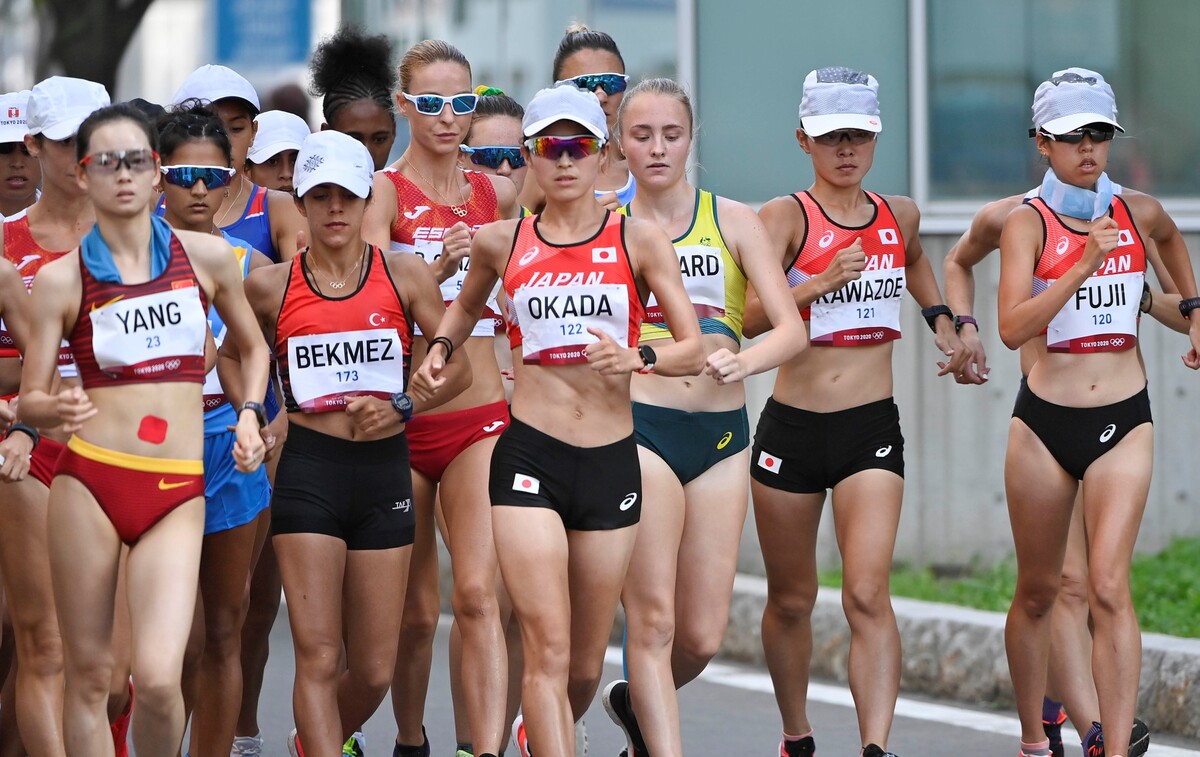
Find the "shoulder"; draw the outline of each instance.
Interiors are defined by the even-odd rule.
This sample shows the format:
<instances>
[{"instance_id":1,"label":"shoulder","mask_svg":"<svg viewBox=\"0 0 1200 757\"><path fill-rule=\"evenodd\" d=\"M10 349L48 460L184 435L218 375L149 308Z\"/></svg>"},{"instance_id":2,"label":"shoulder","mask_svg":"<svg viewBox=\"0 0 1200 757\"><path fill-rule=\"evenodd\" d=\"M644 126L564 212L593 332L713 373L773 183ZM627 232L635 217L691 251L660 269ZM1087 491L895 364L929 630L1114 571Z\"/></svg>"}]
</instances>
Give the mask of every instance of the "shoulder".
<instances>
[{"instance_id":1,"label":"shoulder","mask_svg":"<svg viewBox=\"0 0 1200 757\"><path fill-rule=\"evenodd\" d=\"M803 209L795 194L789 194L776 197L763 204L759 211L761 217L786 218L793 217L803 224L804 216Z\"/></svg>"},{"instance_id":2,"label":"shoulder","mask_svg":"<svg viewBox=\"0 0 1200 757\"><path fill-rule=\"evenodd\" d=\"M383 261L393 276L403 280L418 276L431 275L428 263L420 256L404 252L394 252L381 248L376 248L381 252Z\"/></svg>"},{"instance_id":3,"label":"shoulder","mask_svg":"<svg viewBox=\"0 0 1200 757\"><path fill-rule=\"evenodd\" d=\"M281 295L285 283L293 265L292 261L278 263L272 263L253 268L245 280L245 289L248 297L252 303L258 298L273 295L277 296Z\"/></svg>"},{"instance_id":4,"label":"shoulder","mask_svg":"<svg viewBox=\"0 0 1200 757\"><path fill-rule=\"evenodd\" d=\"M490 182L501 205L514 201L517 195L517 191L515 183L507 177L480 173L479 175L483 177Z\"/></svg>"},{"instance_id":5,"label":"shoulder","mask_svg":"<svg viewBox=\"0 0 1200 757\"><path fill-rule=\"evenodd\" d=\"M878 195L886 204L895 218L902 234L906 237L914 237L919 233L920 217L920 211L916 203L910 197L899 195Z\"/></svg>"},{"instance_id":6,"label":"shoulder","mask_svg":"<svg viewBox=\"0 0 1200 757\"><path fill-rule=\"evenodd\" d=\"M381 192L395 197L397 193L396 185L391 174L399 174L396 168L389 168L375 172L373 177L372 190L373 194Z\"/></svg>"},{"instance_id":7,"label":"shoulder","mask_svg":"<svg viewBox=\"0 0 1200 757\"><path fill-rule=\"evenodd\" d=\"M289 193L278 190L270 189L266 189L266 201L271 209L279 208L281 205L294 206L294 201L293 196Z\"/></svg>"},{"instance_id":8,"label":"shoulder","mask_svg":"<svg viewBox=\"0 0 1200 757\"><path fill-rule=\"evenodd\" d=\"M77 289L81 283L79 252L77 247L76 249L45 265L40 269L33 282L33 292L46 291L54 293L63 291L64 287L72 286ZM9 264L0 262L0 266L12 269L15 274L16 269Z\"/></svg>"},{"instance_id":9,"label":"shoulder","mask_svg":"<svg viewBox=\"0 0 1200 757\"><path fill-rule=\"evenodd\" d=\"M231 251L232 247L224 238L200 232L172 229L172 232L179 240L191 260L207 265L217 264L220 255L232 261Z\"/></svg>"},{"instance_id":10,"label":"shoulder","mask_svg":"<svg viewBox=\"0 0 1200 757\"><path fill-rule=\"evenodd\" d=\"M987 203L976 213L971 222L972 233L998 238L1000 232L1009 214L1024 205L1024 195L1014 195Z\"/></svg>"},{"instance_id":11,"label":"shoulder","mask_svg":"<svg viewBox=\"0 0 1200 757\"><path fill-rule=\"evenodd\" d=\"M1128 206L1135 219L1151 218L1165 212L1161 202L1151 195L1138 191L1125 188L1119 196Z\"/></svg>"},{"instance_id":12,"label":"shoulder","mask_svg":"<svg viewBox=\"0 0 1200 757\"><path fill-rule=\"evenodd\" d=\"M717 219L723 230L756 224L760 222L758 214L746 204L714 194Z\"/></svg>"},{"instance_id":13,"label":"shoulder","mask_svg":"<svg viewBox=\"0 0 1200 757\"><path fill-rule=\"evenodd\" d=\"M664 244L670 248L671 244L670 239L658 225L648 220L637 217L624 217L624 223L625 227L624 234L627 246L634 249L645 248Z\"/></svg>"}]
</instances>

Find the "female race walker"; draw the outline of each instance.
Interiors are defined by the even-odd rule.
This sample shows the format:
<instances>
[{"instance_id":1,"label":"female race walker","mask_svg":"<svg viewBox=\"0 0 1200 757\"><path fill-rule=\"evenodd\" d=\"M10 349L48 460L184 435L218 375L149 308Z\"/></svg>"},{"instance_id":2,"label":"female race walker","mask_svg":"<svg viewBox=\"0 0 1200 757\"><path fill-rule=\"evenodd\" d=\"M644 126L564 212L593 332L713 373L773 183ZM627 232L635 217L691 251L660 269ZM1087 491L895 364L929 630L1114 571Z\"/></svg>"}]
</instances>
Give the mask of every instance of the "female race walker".
<instances>
[{"instance_id":1,"label":"female race walker","mask_svg":"<svg viewBox=\"0 0 1200 757\"><path fill-rule=\"evenodd\" d=\"M759 217L746 206L692 186L684 176L694 128L690 97L671 79L649 79L625 93L618 117L621 145L639 189L636 199L624 207L624 214L653 221L672 237L685 287L700 323L709 377L634 375L630 389L646 505L622 595L628 623L626 645L630 682L616 681L605 690L605 706L627 734L629 755L682 754L674 690L694 679L717 651L725 630L749 488L749 429L742 380L793 358L807 343L804 324L789 295L786 281L771 255L770 243ZM740 353L742 319L748 278L753 284L775 329L761 342ZM673 337L653 299L641 330L641 343L653 349Z\"/></svg>"},{"instance_id":2,"label":"female race walker","mask_svg":"<svg viewBox=\"0 0 1200 757\"><path fill-rule=\"evenodd\" d=\"M913 294L948 361L939 374L956 373L971 356L959 341L918 236L919 211L908 197L884 197L863 189L862 182L873 161L877 135L881 129L875 77L844 68L822 68L805 77L797 139L812 161L816 180L808 190L771 200L760 214L784 264L795 301L809 321L811 348L781 367L756 431L751 472L756 522L768 579L768 599L763 618L763 643L783 722L780 757L811 756L815 747L805 705L812 648L810 617L817 593L816 534L828 488L833 490L833 515L844 569L843 605L851 630L849 681L856 705L864 757L885 755L900 679L900 639L889 596L889 576L903 493L903 439L893 395L892 341L900 337L900 303L906 288ZM746 333L753 336L766 328L756 302L747 308Z\"/></svg>"},{"instance_id":3,"label":"female race walker","mask_svg":"<svg viewBox=\"0 0 1200 757\"><path fill-rule=\"evenodd\" d=\"M323 130L331 129L348 134L364 144L372 156L375 170L382 170L387 164L396 137L395 106L392 96L397 84L396 70L392 63L392 46L386 35L368 36L354 27L343 27L317 47L309 66L312 83L311 94L322 98Z\"/></svg>"},{"instance_id":4,"label":"female race walker","mask_svg":"<svg viewBox=\"0 0 1200 757\"><path fill-rule=\"evenodd\" d=\"M470 388L435 412L415 419L408 427L417 524L410 589L399 644L407 652L398 659L392 698L397 725L396 755L419 754L424 748L423 714L439 611L434 509L435 495L441 502L454 574L453 607L463 647L463 686L468 724L475 748L484 753L499 751L504 727L506 676L505 646L496 591L497 562L492 541L489 503L483 484L496 438L508 425L508 410L495 357L494 338L502 323L493 299L480 310L465 349L474 373ZM367 213L363 236L378 245L413 254L426 263L439 282L445 303L458 297L469 263L468 255L473 232L485 223L518 215L515 187L505 178L460 170L457 160L479 97L472 91L470 64L458 49L442 41L424 40L405 53L399 65L400 92L395 96L402 116L408 120L411 136L409 146L397 162L374 178L375 198ZM414 361L424 358L423 345L414 350Z\"/></svg>"},{"instance_id":5,"label":"female race walker","mask_svg":"<svg viewBox=\"0 0 1200 757\"><path fill-rule=\"evenodd\" d=\"M592 188L605 152L609 129L597 98L565 85L539 92L528 106L523 123L527 160L547 199L544 214L487 226L476 235L471 250L474 262L459 298L453 303L416 381L438 386L443 361L467 336L498 279L504 287L512 348L520 348L511 422L492 455L489 484L492 524L501 570L520 626L525 655L522 697L526 738L518 744L523 754L564 755L574 751L573 723L581 717L596 692L607 640L641 512L641 481L634 438L627 373L656 370L666 375L698 374L704 365L699 333L668 238L654 225L607 211L595 201ZM646 295L654 293L677 340L656 351L636 346Z\"/></svg>"},{"instance_id":6,"label":"female race walker","mask_svg":"<svg viewBox=\"0 0 1200 757\"><path fill-rule=\"evenodd\" d=\"M194 611L204 518L201 395L209 302L219 310L233 340L246 352L243 381L255 397L265 393L268 373L267 350L258 333L228 243L209 235L175 231L149 213L158 170L157 135L137 110L121 104L96 111L81 124L77 137L77 180L92 200L98 222L77 250L46 266L35 281L33 306L42 316L34 326L23 375L20 416L35 426L62 426L73 435L59 460L50 493L48 545L66 659L64 731L67 754L109 754L112 743L105 710L113 657L112 631L118 562L123 544L129 545L127 587L133 634L132 669L140 693L132 740L139 755L177 755L185 724L180 682L183 655ZM259 433L261 405L250 403L239 412L233 456L240 470L253 471L262 461L265 446ZM60 341L67 335L82 379L82 387L52 389Z\"/></svg>"},{"instance_id":7,"label":"female race walker","mask_svg":"<svg viewBox=\"0 0 1200 757\"><path fill-rule=\"evenodd\" d=\"M432 333L444 311L428 267L411 256L386 254L361 239L362 217L371 193L373 167L365 146L345 134L328 130L308 136L299 154L296 181L297 204L308 221L311 246L288 264L258 269L247 278L246 290L277 361L290 423L278 470L272 510L272 534L288 604L296 661L293 707L297 728L288 739L292 755L333 755L339 748L362 749L352 738L383 700L394 667L414 523L405 426L411 415L460 389L469 376L455 364L452 385L430 402L430 396L406 394L413 321ZM225 341L221 355L222 380L241 357L238 346ZM344 622L344 607L364 609L363 622ZM239 398L241 387L226 383L227 393Z\"/></svg>"},{"instance_id":8,"label":"female race walker","mask_svg":"<svg viewBox=\"0 0 1200 757\"><path fill-rule=\"evenodd\" d=\"M0 94L0 224L8 216L14 215L33 204L40 193L41 174L39 161L31 153L24 141L24 136L29 133L27 125L27 109L30 90Z\"/></svg>"},{"instance_id":9,"label":"female race walker","mask_svg":"<svg viewBox=\"0 0 1200 757\"><path fill-rule=\"evenodd\" d=\"M1004 474L1018 562L1017 585L1006 628L1006 645L1022 729L1021 754L1042 756L1050 751L1042 726L1042 698L1046 684L1052 612L1057 597L1076 489L1083 483L1083 520L1087 535L1089 604L1094 627L1092 666L1104 735L1103 752L1111 757L1130 755L1141 655L1140 635L1129 589L1129 567L1151 479L1153 440L1145 371L1136 349L1138 309L1146 270L1145 238L1151 239L1182 297L1179 310L1186 315L1200 305L1185 244L1173 221L1153 197L1126 190L1117 195L1104 171L1117 125L1115 97L1102 76L1067 68L1040 85L1034 96L1033 121L1038 149L1049 161L1051 190L1017 208L1005 222L1000 248L999 327L1002 340L1013 350L1032 340L1047 352L1033 366L1015 404ZM1193 318L1189 331L1192 347L1183 360L1192 369L1200 367L1200 324Z\"/></svg>"},{"instance_id":10,"label":"female race walker","mask_svg":"<svg viewBox=\"0 0 1200 757\"><path fill-rule=\"evenodd\" d=\"M606 123L610 133L616 133L617 115L623 94L629 85L623 58L614 39L605 32L592 30L583 24L575 23L567 28L553 59L552 72L556 84L568 83L584 91L592 92L598 97L606 116ZM631 201L636 193L636 182L618 145L613 142L597 177L594 193L605 207L615 210ZM544 205L544 193L535 181L525 185L521 198L522 206L536 210Z\"/></svg>"},{"instance_id":11,"label":"female race walker","mask_svg":"<svg viewBox=\"0 0 1200 757\"><path fill-rule=\"evenodd\" d=\"M292 192L296 157L303 140L311 131L305 121L298 116L281 110L273 110L260 113L254 118L255 128L254 140L248 152L245 165L251 181L267 189L288 193Z\"/></svg>"},{"instance_id":12,"label":"female race walker","mask_svg":"<svg viewBox=\"0 0 1200 757\"><path fill-rule=\"evenodd\" d=\"M236 412L224 393L215 368L206 375L203 390L204 418L205 533L200 562L200 598L193 627L193 638L185 664L185 699L193 706L190 753L194 757L226 757L233 739L241 688L241 630L245 612L246 588L258 543L259 522L266 522L270 493L265 465L250 474L237 471L230 453L237 438L229 428L236 422ZM270 265L270 261L245 243L219 230L212 221L233 177L231 144L219 119L205 106L197 106L165 115L158 125L165 209L165 219L172 228L210 235L227 240L243 279L252 266ZM208 323L217 348L229 332L217 312L210 309Z\"/></svg>"}]
</instances>

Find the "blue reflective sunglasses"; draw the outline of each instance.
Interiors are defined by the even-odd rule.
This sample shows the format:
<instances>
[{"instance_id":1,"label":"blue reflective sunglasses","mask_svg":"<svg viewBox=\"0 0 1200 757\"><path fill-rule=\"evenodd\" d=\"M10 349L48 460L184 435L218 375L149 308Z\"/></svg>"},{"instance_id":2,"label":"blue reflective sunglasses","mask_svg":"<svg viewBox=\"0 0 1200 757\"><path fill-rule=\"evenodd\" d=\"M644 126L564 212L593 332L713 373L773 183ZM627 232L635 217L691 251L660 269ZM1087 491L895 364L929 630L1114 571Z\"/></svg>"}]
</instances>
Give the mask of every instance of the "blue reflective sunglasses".
<instances>
[{"instance_id":1,"label":"blue reflective sunglasses","mask_svg":"<svg viewBox=\"0 0 1200 757\"><path fill-rule=\"evenodd\" d=\"M416 110L421 114L435 116L440 114L448 102L451 106L454 115L465 115L475 112L479 96L473 93L463 93L447 97L435 94L423 94L414 96L407 93L402 93L405 98L416 106Z\"/></svg>"},{"instance_id":2,"label":"blue reflective sunglasses","mask_svg":"<svg viewBox=\"0 0 1200 757\"><path fill-rule=\"evenodd\" d=\"M168 183L185 188L191 188L199 181L203 181L209 191L227 186L231 181L237 170L227 167L186 165L161 166L161 171Z\"/></svg>"},{"instance_id":3,"label":"blue reflective sunglasses","mask_svg":"<svg viewBox=\"0 0 1200 757\"><path fill-rule=\"evenodd\" d=\"M499 146L490 146L470 147L466 145L460 145L460 150L470 156L471 161L475 164L487 167L494 170L499 168L502 163L507 160L513 170L524 167L526 163L519 147Z\"/></svg>"},{"instance_id":4,"label":"blue reflective sunglasses","mask_svg":"<svg viewBox=\"0 0 1200 757\"><path fill-rule=\"evenodd\" d=\"M616 73L600 73L583 75L558 81L557 85L568 81L582 90L592 92L601 87L605 93L610 96L626 91L628 83L628 75Z\"/></svg>"}]
</instances>

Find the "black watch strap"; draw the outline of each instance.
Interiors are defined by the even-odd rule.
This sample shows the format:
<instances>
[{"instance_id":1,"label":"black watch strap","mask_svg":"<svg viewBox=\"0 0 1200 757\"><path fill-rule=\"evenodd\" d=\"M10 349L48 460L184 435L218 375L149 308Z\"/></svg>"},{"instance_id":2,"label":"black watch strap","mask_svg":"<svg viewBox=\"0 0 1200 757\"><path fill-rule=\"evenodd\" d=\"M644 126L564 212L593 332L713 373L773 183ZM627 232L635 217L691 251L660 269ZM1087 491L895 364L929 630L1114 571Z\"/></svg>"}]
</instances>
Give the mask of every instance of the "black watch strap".
<instances>
[{"instance_id":1,"label":"black watch strap","mask_svg":"<svg viewBox=\"0 0 1200 757\"><path fill-rule=\"evenodd\" d=\"M401 391L392 394L390 400L393 408L401 417L403 422L407 423L412 419L414 408L414 404L411 398L407 393Z\"/></svg>"},{"instance_id":2,"label":"black watch strap","mask_svg":"<svg viewBox=\"0 0 1200 757\"><path fill-rule=\"evenodd\" d=\"M643 362L643 366L637 372L645 374L653 373L657 359L655 351L649 345L640 345L638 348L638 353Z\"/></svg>"},{"instance_id":3,"label":"black watch strap","mask_svg":"<svg viewBox=\"0 0 1200 757\"><path fill-rule=\"evenodd\" d=\"M260 428L264 427L268 424L268 420L264 406L261 402L247 401L242 403L239 409L239 418L243 411L250 410L254 412Z\"/></svg>"},{"instance_id":4,"label":"black watch strap","mask_svg":"<svg viewBox=\"0 0 1200 757\"><path fill-rule=\"evenodd\" d=\"M1179 306L1179 310L1184 317L1190 319L1190 315L1192 311L1200 307L1200 297L1194 297L1181 299Z\"/></svg>"},{"instance_id":5,"label":"black watch strap","mask_svg":"<svg viewBox=\"0 0 1200 757\"><path fill-rule=\"evenodd\" d=\"M944 304L934 305L934 306L922 309L921 313L923 317L932 331L936 332L936 319L940 316L947 316L953 323L954 315L950 308Z\"/></svg>"}]
</instances>

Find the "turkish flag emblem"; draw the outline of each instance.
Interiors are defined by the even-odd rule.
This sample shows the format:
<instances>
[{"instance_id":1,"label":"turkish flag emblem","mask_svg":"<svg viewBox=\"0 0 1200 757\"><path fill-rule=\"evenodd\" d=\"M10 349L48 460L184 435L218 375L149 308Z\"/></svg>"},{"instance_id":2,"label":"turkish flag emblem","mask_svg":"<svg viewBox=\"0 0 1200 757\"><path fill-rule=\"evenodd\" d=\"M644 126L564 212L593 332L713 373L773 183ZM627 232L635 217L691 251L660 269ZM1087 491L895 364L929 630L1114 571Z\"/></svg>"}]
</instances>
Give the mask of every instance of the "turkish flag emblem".
<instances>
[{"instance_id":1,"label":"turkish flag emblem","mask_svg":"<svg viewBox=\"0 0 1200 757\"><path fill-rule=\"evenodd\" d=\"M781 459L764 451L760 453L758 461L758 466L773 473L778 473L781 466Z\"/></svg>"}]
</instances>

